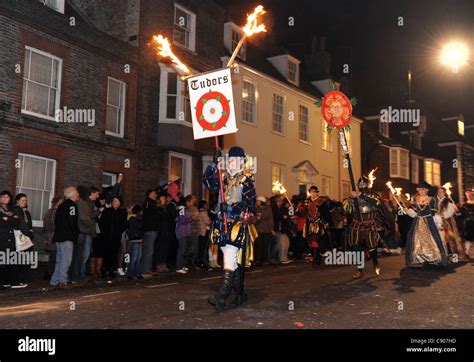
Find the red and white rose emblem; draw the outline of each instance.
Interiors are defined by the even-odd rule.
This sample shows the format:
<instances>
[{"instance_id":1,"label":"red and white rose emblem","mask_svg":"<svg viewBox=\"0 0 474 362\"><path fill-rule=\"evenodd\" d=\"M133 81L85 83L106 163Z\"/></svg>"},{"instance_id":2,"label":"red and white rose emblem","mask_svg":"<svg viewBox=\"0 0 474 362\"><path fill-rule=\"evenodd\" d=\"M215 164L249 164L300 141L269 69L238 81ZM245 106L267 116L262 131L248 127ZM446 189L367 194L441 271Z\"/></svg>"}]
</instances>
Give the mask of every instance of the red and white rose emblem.
<instances>
[{"instance_id":1,"label":"red and white rose emblem","mask_svg":"<svg viewBox=\"0 0 474 362\"><path fill-rule=\"evenodd\" d=\"M225 126L229 118L230 112L229 100L220 92L212 91L206 93L201 96L197 103L195 111L197 120L200 126L205 130L216 131Z\"/></svg>"}]
</instances>

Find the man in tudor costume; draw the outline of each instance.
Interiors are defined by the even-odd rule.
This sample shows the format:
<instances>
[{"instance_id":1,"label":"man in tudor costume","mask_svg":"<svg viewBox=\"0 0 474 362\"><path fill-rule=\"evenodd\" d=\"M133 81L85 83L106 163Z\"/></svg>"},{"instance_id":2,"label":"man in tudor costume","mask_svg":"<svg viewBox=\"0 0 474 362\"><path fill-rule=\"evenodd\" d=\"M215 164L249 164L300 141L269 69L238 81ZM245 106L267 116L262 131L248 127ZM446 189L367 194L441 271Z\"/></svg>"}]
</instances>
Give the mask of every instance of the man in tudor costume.
<instances>
[{"instance_id":1,"label":"man in tudor costume","mask_svg":"<svg viewBox=\"0 0 474 362\"><path fill-rule=\"evenodd\" d=\"M379 275L381 270L378 264L377 255L377 246L380 239L380 235L378 231L378 225L382 225L386 228L390 228L391 222L390 220L391 216L389 211L378 194L369 189L369 180L363 175L358 181L359 192L353 191L351 196L344 201L344 210L350 221L349 228L348 245L352 247L359 252L368 252L372 261L376 275ZM357 271L352 275L355 280L363 276L363 267L359 267Z\"/></svg>"},{"instance_id":2,"label":"man in tudor costume","mask_svg":"<svg viewBox=\"0 0 474 362\"><path fill-rule=\"evenodd\" d=\"M244 150L239 147L232 147L229 151L228 158L223 174L224 202L221 201L218 167L218 160L221 155L220 150L217 151L213 161L206 169L203 176L203 183L212 193L219 193L216 217L211 227L211 242L219 245L223 253L224 261L224 273L222 283L218 294L209 296L208 301L216 310L221 311L226 307L226 301L233 288L236 292L236 297L232 304L234 306L239 306L247 300L243 285L243 268L248 264L252 257L252 242L256 236L254 226L249 224L254 222L254 213L256 198L253 176L243 168L247 160ZM224 213L227 221L227 233L224 224ZM245 253L243 253L244 244L246 246ZM247 254L243 261L243 254Z\"/></svg>"},{"instance_id":3,"label":"man in tudor costume","mask_svg":"<svg viewBox=\"0 0 474 362\"><path fill-rule=\"evenodd\" d=\"M305 206L306 222L304 228L304 237L306 237L309 247L312 252L312 256L308 260L313 262L313 265L320 265L322 260L321 253L325 247L324 243L327 243L330 236L329 229L332 223L332 219L327 202L327 197L319 197L319 191L316 185L309 188L309 196L305 202Z\"/></svg>"}]
</instances>

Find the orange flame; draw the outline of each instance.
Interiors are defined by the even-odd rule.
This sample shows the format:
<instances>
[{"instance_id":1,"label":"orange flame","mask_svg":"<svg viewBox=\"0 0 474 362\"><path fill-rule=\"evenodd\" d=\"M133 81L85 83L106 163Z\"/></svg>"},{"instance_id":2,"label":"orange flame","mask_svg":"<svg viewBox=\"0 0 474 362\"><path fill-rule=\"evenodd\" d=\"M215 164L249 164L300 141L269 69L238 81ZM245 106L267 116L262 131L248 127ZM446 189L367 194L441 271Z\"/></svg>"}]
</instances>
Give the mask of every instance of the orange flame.
<instances>
[{"instance_id":1,"label":"orange flame","mask_svg":"<svg viewBox=\"0 0 474 362\"><path fill-rule=\"evenodd\" d=\"M171 47L169 40L161 35L153 35L153 41L157 43L157 55L164 57L169 57L172 61L177 67L179 69L183 71L184 73L189 74L191 73L190 69L183 63L179 59L176 55L172 52Z\"/></svg>"},{"instance_id":2,"label":"orange flame","mask_svg":"<svg viewBox=\"0 0 474 362\"><path fill-rule=\"evenodd\" d=\"M277 181L273 183L272 192L281 194L285 194L287 191L285 187L278 181Z\"/></svg>"},{"instance_id":3,"label":"orange flame","mask_svg":"<svg viewBox=\"0 0 474 362\"><path fill-rule=\"evenodd\" d=\"M368 175L369 183L368 187L371 188L373 187L373 184L376 179L376 176L375 178L374 174L378 167L374 168L376 169L372 169Z\"/></svg>"},{"instance_id":4,"label":"orange flame","mask_svg":"<svg viewBox=\"0 0 474 362\"><path fill-rule=\"evenodd\" d=\"M446 194L450 197L452 192L451 190L452 186L451 182L448 182L441 186L446 189Z\"/></svg>"},{"instance_id":5,"label":"orange flame","mask_svg":"<svg viewBox=\"0 0 474 362\"><path fill-rule=\"evenodd\" d=\"M402 188L398 187L399 188L395 188L396 192L396 195L399 196L400 196L402 192Z\"/></svg>"},{"instance_id":6,"label":"orange flame","mask_svg":"<svg viewBox=\"0 0 474 362\"><path fill-rule=\"evenodd\" d=\"M254 10L253 14L247 15L247 22L243 29L243 30L248 38L249 37L256 33L265 32L267 31L264 24L258 24L258 20L259 16L264 14L266 13L262 5L258 5Z\"/></svg>"},{"instance_id":7,"label":"orange flame","mask_svg":"<svg viewBox=\"0 0 474 362\"><path fill-rule=\"evenodd\" d=\"M396 194L396 190L397 189L393 188L391 180L390 182L389 180L386 184L390 190L392 194L396 195L394 194Z\"/></svg>"}]
</instances>

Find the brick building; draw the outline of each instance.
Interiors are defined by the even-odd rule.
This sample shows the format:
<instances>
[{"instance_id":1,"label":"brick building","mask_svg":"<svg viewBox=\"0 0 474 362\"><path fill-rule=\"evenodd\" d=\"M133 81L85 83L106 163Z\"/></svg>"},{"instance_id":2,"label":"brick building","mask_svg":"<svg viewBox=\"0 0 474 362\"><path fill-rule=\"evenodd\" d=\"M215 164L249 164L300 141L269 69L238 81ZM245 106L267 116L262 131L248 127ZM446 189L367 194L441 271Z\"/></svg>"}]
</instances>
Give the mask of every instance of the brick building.
<instances>
[{"instance_id":1,"label":"brick building","mask_svg":"<svg viewBox=\"0 0 474 362\"><path fill-rule=\"evenodd\" d=\"M177 2L170 0L145 1L133 0L116 1L112 0L70 0L73 4L83 12L97 28L121 40L137 47L139 55L138 86L138 118L139 122L138 139L139 172L137 179L136 198L143 198L146 190L177 178L181 178L183 194L193 193L202 196L203 190L201 181L203 158L213 153L213 140L208 139L195 142L193 138L190 110L185 84L180 78L174 67L160 59L156 54L156 49L151 42L153 35L162 34L172 41L173 50L181 60L191 68L194 73L216 69L222 66L223 46L223 20L225 16L225 10L210 0L198 1L181 0Z\"/></svg>"},{"instance_id":2,"label":"brick building","mask_svg":"<svg viewBox=\"0 0 474 362\"><path fill-rule=\"evenodd\" d=\"M135 48L94 28L71 5L60 0L41 1L36 0L14 1L0 0L0 24L2 36L0 40L0 72L2 79L0 87L0 188L28 194L35 226L41 226L43 216L53 195L62 193L63 188L70 185L105 186L113 182L119 172L124 173L126 178L124 196L127 202L133 199L137 180L137 126L136 122L137 88L137 56Z\"/></svg>"}]
</instances>

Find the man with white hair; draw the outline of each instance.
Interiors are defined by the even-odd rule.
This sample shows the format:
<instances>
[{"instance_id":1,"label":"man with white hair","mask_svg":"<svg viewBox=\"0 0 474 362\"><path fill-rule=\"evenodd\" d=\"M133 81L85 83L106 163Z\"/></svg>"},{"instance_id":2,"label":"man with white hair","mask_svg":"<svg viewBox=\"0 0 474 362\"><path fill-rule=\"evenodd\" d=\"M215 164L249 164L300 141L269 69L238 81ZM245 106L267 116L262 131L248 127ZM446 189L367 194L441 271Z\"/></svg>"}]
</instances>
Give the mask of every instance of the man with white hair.
<instances>
[{"instance_id":1,"label":"man with white hair","mask_svg":"<svg viewBox=\"0 0 474 362\"><path fill-rule=\"evenodd\" d=\"M229 155L223 175L223 195L219 195L219 203L217 207L217 216L211 228L211 242L219 245L224 255L224 273L221 287L218 294L209 296L208 301L218 311L222 311L226 306L226 301L234 287L237 295L233 303L234 307L240 305L246 301L247 297L243 289L243 273L247 260L242 260L242 250L245 245L246 249L252 246L246 244L246 234L253 225L247 226L253 219L256 196L253 177L250 173L245 171L246 154L241 147L232 147L229 151ZM211 192L220 193L219 173L218 169L220 165L218 159L223 155L217 150L214 160L206 169L203 176L203 182ZM250 257L250 251L245 256ZM226 226L224 220L228 221Z\"/></svg>"},{"instance_id":2,"label":"man with white hair","mask_svg":"<svg viewBox=\"0 0 474 362\"><path fill-rule=\"evenodd\" d=\"M76 203L79 199L79 194L77 188L72 186L66 188L64 192L65 201L60 204L56 212L55 221L55 228L53 240L56 244L56 262L54 271L50 281L50 286L58 286L62 288L66 288L69 281L68 272L70 268L72 261L74 244L76 243L79 236L78 217L78 208Z\"/></svg>"}]
</instances>

